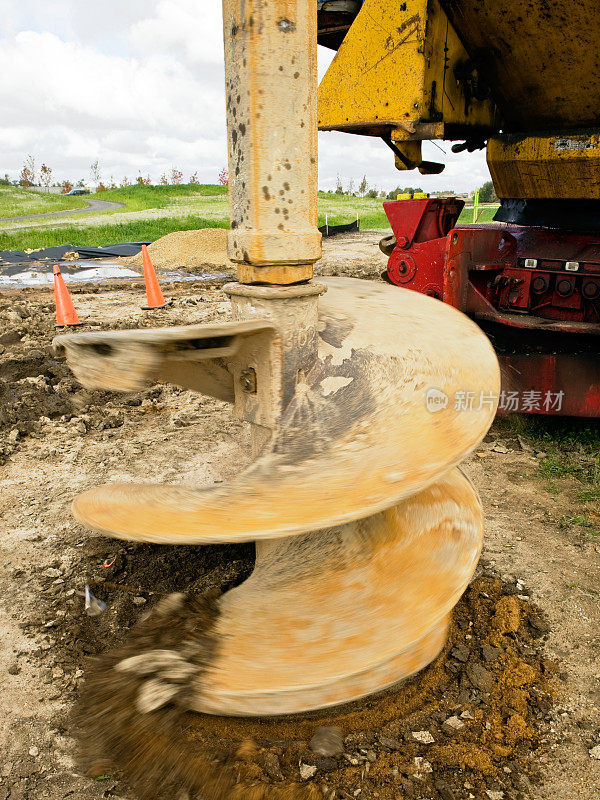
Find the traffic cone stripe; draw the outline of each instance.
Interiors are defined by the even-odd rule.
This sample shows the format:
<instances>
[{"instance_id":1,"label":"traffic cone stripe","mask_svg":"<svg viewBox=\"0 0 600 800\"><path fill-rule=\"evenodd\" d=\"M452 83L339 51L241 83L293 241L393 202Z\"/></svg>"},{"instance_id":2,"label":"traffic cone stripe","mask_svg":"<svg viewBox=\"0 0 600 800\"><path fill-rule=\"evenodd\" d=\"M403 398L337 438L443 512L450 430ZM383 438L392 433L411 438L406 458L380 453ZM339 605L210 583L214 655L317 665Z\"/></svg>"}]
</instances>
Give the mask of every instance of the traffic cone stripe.
<instances>
[{"instance_id":1,"label":"traffic cone stripe","mask_svg":"<svg viewBox=\"0 0 600 800\"><path fill-rule=\"evenodd\" d=\"M164 308L167 304L161 289L153 266L146 245L142 245L141 249L142 253L144 278L146 287L147 305L141 308L145 310Z\"/></svg>"},{"instance_id":2,"label":"traffic cone stripe","mask_svg":"<svg viewBox=\"0 0 600 800\"><path fill-rule=\"evenodd\" d=\"M53 265L54 285L54 293L56 312L56 321L57 327L71 326L81 324L58 264Z\"/></svg>"}]
</instances>

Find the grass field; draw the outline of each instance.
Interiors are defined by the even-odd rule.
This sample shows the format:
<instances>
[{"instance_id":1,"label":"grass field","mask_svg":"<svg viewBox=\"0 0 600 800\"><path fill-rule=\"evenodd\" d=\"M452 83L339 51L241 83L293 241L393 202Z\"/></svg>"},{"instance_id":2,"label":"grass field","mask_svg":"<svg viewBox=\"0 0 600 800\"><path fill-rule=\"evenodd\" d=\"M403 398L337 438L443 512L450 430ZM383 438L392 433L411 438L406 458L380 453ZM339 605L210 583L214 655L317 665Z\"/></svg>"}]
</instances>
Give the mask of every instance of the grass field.
<instances>
[{"instance_id":1,"label":"grass field","mask_svg":"<svg viewBox=\"0 0 600 800\"><path fill-rule=\"evenodd\" d=\"M82 197L51 194L28 190L24 188L7 186L0 186L0 218L2 218L82 208L87 206Z\"/></svg>"},{"instance_id":2,"label":"grass field","mask_svg":"<svg viewBox=\"0 0 600 800\"><path fill-rule=\"evenodd\" d=\"M173 210L173 214L178 214L183 211L197 210L201 216L207 216L206 211L210 210L210 216L222 215L223 221L227 220L229 212L227 193L227 187L214 185L140 186L136 186L111 190L97 195L100 199L124 203L126 211L138 211L169 208ZM330 224L341 224L353 221L358 213L363 228L379 228L388 226L381 200L377 199L340 195L333 193L319 192L319 225L325 224L326 215ZM121 213L123 209L103 213L109 214Z\"/></svg>"},{"instance_id":3,"label":"grass field","mask_svg":"<svg viewBox=\"0 0 600 800\"><path fill-rule=\"evenodd\" d=\"M514 418L513 423L517 431L538 444L546 454L540 462L540 473L547 481L548 489L553 492L554 480L559 477L571 476L581 483L577 498L582 501L598 503L600 499L600 429L597 424L588 420L522 416ZM587 524L586 517L575 516L570 521L565 519L565 524L574 524L583 527L592 527L600 535L600 513L596 505L596 514L591 526Z\"/></svg>"},{"instance_id":4,"label":"grass field","mask_svg":"<svg viewBox=\"0 0 600 800\"><path fill-rule=\"evenodd\" d=\"M0 250L18 250L28 248L34 249L69 244L80 246L100 246L130 241L153 241L171 232L182 230L190 230L211 227L229 227L228 219L216 220L187 215L112 224L76 225L62 226L58 228L46 227L21 230L10 233L0 233Z\"/></svg>"},{"instance_id":5,"label":"grass field","mask_svg":"<svg viewBox=\"0 0 600 800\"><path fill-rule=\"evenodd\" d=\"M122 203L126 207L117 211L139 211L189 205L202 202L202 198L222 198L225 205L227 201L227 187L218 185L187 184L178 186L163 185L149 186L137 185L113 189L93 195L98 199ZM109 210L108 214L115 213Z\"/></svg>"},{"instance_id":6,"label":"grass field","mask_svg":"<svg viewBox=\"0 0 600 800\"><path fill-rule=\"evenodd\" d=\"M110 190L90 196L124 204L124 208L81 215L70 225L68 217L53 217L42 223L38 220L33 224L26 221L5 226L0 235L0 249L16 249L37 248L68 243L76 245L104 245L125 241L154 240L172 231L208 227L227 227L229 218L227 187L215 185L199 185L190 184L177 186L148 186L138 185ZM359 216L362 229L388 229L389 224L382 205L382 199L358 197L319 191L318 203L319 225L324 225L327 218L330 225L349 223ZM82 198L68 198L58 195L45 195L20 189L9 189L7 193L7 209L9 195L15 197L13 211L2 213L2 200L0 194L0 212L2 216L35 213L83 206ZM484 208L478 222L490 221L496 208ZM464 224L472 221L472 209L465 209L459 221ZM38 206L29 206L32 194Z\"/></svg>"}]
</instances>

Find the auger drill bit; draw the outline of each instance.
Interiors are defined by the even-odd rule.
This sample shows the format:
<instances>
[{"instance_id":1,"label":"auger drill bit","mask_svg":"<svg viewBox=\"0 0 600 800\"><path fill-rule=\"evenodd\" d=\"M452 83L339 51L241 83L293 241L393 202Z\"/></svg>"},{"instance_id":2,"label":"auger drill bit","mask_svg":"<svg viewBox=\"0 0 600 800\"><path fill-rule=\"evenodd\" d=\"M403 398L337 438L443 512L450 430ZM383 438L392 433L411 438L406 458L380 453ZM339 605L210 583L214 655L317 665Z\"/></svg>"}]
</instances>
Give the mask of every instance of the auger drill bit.
<instances>
[{"instance_id":1,"label":"auger drill bit","mask_svg":"<svg viewBox=\"0 0 600 800\"><path fill-rule=\"evenodd\" d=\"M83 493L72 504L76 518L91 528L117 538L166 544L256 543L256 566L248 580L218 598L210 658L200 671L186 666L186 653L170 651L121 662L119 671L141 671L147 680L138 697L140 710L150 710L176 698L183 673L187 683L186 708L211 714L259 716L303 712L347 702L384 689L417 672L433 660L444 645L450 614L473 574L482 544L483 516L476 492L456 467L483 438L494 416L500 374L490 343L475 324L454 309L416 292L342 277L311 283L313 264L321 254L317 227L316 64L316 4L311 0L224 0L231 218L229 257L238 263L238 283L226 286L235 320L226 324L62 336L55 340L84 386L118 390L136 390L161 380L230 402L235 416L251 423L256 461L229 484L199 488L111 483ZM461 391L490 401L459 409L452 400Z\"/></svg>"}]
</instances>

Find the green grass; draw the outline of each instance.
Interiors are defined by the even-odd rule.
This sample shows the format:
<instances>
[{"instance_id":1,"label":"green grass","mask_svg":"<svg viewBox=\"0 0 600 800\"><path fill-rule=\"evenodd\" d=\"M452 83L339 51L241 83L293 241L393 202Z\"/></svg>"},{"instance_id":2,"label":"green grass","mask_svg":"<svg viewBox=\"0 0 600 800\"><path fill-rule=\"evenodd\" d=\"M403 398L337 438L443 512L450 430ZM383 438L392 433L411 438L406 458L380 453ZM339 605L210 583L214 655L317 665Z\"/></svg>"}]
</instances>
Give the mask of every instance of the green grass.
<instances>
[{"instance_id":1,"label":"green grass","mask_svg":"<svg viewBox=\"0 0 600 800\"><path fill-rule=\"evenodd\" d=\"M549 490L555 493L559 479L571 477L580 482L580 488L577 492L577 499L584 503L598 503L600 499L600 426L587 420L566 420L559 418L531 418L515 417L511 423L517 432L535 442L538 448L547 454L540 462L539 469L541 475L548 483Z\"/></svg>"},{"instance_id":2,"label":"green grass","mask_svg":"<svg viewBox=\"0 0 600 800\"><path fill-rule=\"evenodd\" d=\"M595 522L591 520L585 515L564 515L560 520L560 527L564 529L575 528L579 528L585 530L589 539L596 539L600 534L600 529Z\"/></svg>"},{"instance_id":3,"label":"green grass","mask_svg":"<svg viewBox=\"0 0 600 800\"><path fill-rule=\"evenodd\" d=\"M202 202L202 198L222 198L227 201L227 186L194 184L145 186L136 184L132 186L113 189L94 194L95 199L124 203L126 209L116 209L117 213L125 211L137 211L166 208L172 206L193 204L198 201ZM112 211L108 213L116 213Z\"/></svg>"},{"instance_id":4,"label":"green grass","mask_svg":"<svg viewBox=\"0 0 600 800\"><path fill-rule=\"evenodd\" d=\"M89 212L93 216L106 217L106 224L99 224L97 220L86 223L87 214L77 218L77 223L65 224L66 217L59 223L54 219L43 224L11 226L0 235L0 249L18 249L37 248L68 243L83 245L100 246L130 240L153 240L176 230L185 230L206 226L227 227L229 218L227 186L186 184L177 186L151 186L137 185L109 190L92 196L99 199L123 203L125 207L104 212ZM359 215L361 230L390 228L382 204L382 199L358 197L319 191L318 204L318 220L321 227L328 219L330 225L352 223ZM153 209L167 210L165 216L111 223L114 214L138 212L137 216ZM484 213L493 214L493 209L485 209ZM65 200L59 196L48 196L57 200Z\"/></svg>"},{"instance_id":5,"label":"green grass","mask_svg":"<svg viewBox=\"0 0 600 800\"><path fill-rule=\"evenodd\" d=\"M480 209L477 223L479 224L492 222L495 214L499 206L487 207ZM458 221L458 224L473 224L473 206L470 206L463 209Z\"/></svg>"},{"instance_id":6,"label":"green grass","mask_svg":"<svg viewBox=\"0 0 600 800\"><path fill-rule=\"evenodd\" d=\"M197 185L189 184L177 186L142 186L138 185L106 191L95 195L98 199L124 203L126 208L104 213L121 213L125 211L139 211L153 209L184 207L188 210L196 210L201 215L210 209L212 217L220 212L224 221L228 218L227 187L215 185ZM319 192L318 208L319 212L319 225L324 225L327 217L330 225L344 224L354 221L358 212L363 229L390 227L380 199L364 198L325 192Z\"/></svg>"},{"instance_id":7,"label":"green grass","mask_svg":"<svg viewBox=\"0 0 600 800\"><path fill-rule=\"evenodd\" d=\"M201 217L212 217L220 222L225 221L228 216L227 187L218 185L203 185L193 184L148 186L135 184L131 186L112 189L88 196L96 199L121 203L125 207L101 212L90 211L91 215L112 215L116 213L139 212L154 209L170 209L174 216L185 216L196 213ZM350 196L320 191L319 196L319 225L325 225L326 217L331 225L344 224L354 221L358 213L362 229L377 229L390 228L382 205L383 199ZM68 197L64 195L42 194L21 188L9 187L0 187L0 217L16 216L81 208L86 207L85 199L81 197ZM483 208L478 222L490 222L495 212L495 208ZM472 209L465 209L459 220L460 224L470 223L472 219ZM166 223L165 233L172 228Z\"/></svg>"},{"instance_id":8,"label":"green grass","mask_svg":"<svg viewBox=\"0 0 600 800\"><path fill-rule=\"evenodd\" d=\"M545 455L539 462L539 474L544 479L547 491L557 497L566 490L575 504L575 510L561 517L560 526L590 541L595 540L600 536L600 425L588 420L553 418L515 417L511 422L517 433L532 440Z\"/></svg>"},{"instance_id":9,"label":"green grass","mask_svg":"<svg viewBox=\"0 0 600 800\"><path fill-rule=\"evenodd\" d=\"M81 196L70 196L38 192L19 187L0 186L0 218L10 217L82 208L88 205Z\"/></svg>"},{"instance_id":10,"label":"green grass","mask_svg":"<svg viewBox=\"0 0 600 800\"><path fill-rule=\"evenodd\" d=\"M82 246L100 246L129 241L153 241L169 233L180 230L190 230L211 227L229 227L228 221L201 218L193 215L186 215L113 224L99 224L86 226L74 225L51 228L30 229L11 233L0 233L0 250L19 250L25 247L34 249L66 244L72 244Z\"/></svg>"},{"instance_id":11,"label":"green grass","mask_svg":"<svg viewBox=\"0 0 600 800\"><path fill-rule=\"evenodd\" d=\"M561 527L567 527L572 525L586 528L595 528L594 523L585 516L583 515L578 515L574 516L570 515L565 515L561 518L560 523Z\"/></svg>"},{"instance_id":12,"label":"green grass","mask_svg":"<svg viewBox=\"0 0 600 800\"><path fill-rule=\"evenodd\" d=\"M383 229L391 227L382 206L383 200L379 199L349 196L326 192L319 192L318 202L319 226L325 225L326 217L330 225L346 224L355 221L358 212L360 220L360 226L362 230L375 229Z\"/></svg>"}]
</instances>

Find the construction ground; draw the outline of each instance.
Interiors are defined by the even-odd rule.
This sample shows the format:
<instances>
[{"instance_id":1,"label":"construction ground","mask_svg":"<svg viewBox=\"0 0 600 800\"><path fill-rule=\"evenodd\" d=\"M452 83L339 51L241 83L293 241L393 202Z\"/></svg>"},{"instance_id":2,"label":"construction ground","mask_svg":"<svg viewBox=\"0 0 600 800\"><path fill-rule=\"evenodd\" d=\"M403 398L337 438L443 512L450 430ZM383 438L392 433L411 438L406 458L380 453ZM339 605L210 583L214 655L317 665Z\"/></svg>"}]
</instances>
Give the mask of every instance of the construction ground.
<instances>
[{"instance_id":1,"label":"construction ground","mask_svg":"<svg viewBox=\"0 0 600 800\"><path fill-rule=\"evenodd\" d=\"M499 420L463 468L482 496L486 515L484 555L472 584L457 609L450 642L437 661L420 675L383 696L338 711L283 721L189 719L184 745L236 765L243 798L328 798L443 800L596 800L600 795L600 760L589 753L600 744L600 661L599 517L597 498L582 479L598 461L598 453L573 446L568 456L571 468L549 476L548 461L552 442L531 436L513 420ZM0 800L136 797L116 772L86 762L74 742L75 712L91 658L120 644L131 627L164 595L177 590L194 594L235 585L252 570L252 546L170 547L130 544L92 535L70 517L70 502L77 493L100 483L128 480L204 485L226 479L249 461L249 435L244 425L232 420L226 405L166 385L138 393L120 395L81 389L64 363L53 356L54 310L51 287L5 291L0 297L0 511L2 526L0 569ZM85 330L190 324L227 320L229 305L221 287L226 277L194 279L162 286L175 303L164 311L142 312L143 284L139 280L78 283L72 293ZM368 232L327 242L322 272L378 279L387 259L374 246L379 234ZM312 735L322 725L341 729L341 745L335 756L324 756L311 747ZM85 615L83 593L86 583L108 608L97 617Z\"/></svg>"}]
</instances>

